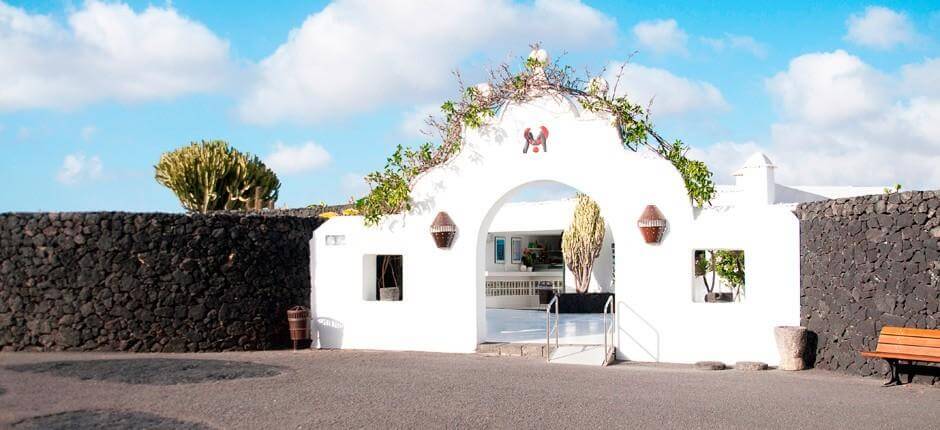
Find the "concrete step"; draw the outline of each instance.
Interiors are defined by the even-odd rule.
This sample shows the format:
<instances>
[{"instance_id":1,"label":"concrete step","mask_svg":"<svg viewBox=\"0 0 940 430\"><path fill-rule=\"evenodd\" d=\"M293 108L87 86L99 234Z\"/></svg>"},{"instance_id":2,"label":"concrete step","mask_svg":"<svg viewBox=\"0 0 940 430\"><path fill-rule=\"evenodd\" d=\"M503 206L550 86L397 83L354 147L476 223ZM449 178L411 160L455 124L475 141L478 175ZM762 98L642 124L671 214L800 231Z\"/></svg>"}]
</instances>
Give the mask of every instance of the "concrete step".
<instances>
[{"instance_id":1,"label":"concrete step","mask_svg":"<svg viewBox=\"0 0 940 430\"><path fill-rule=\"evenodd\" d=\"M572 364L598 366L606 365L610 361L610 357L607 357L603 345L564 345L553 351L549 360L550 363L559 364Z\"/></svg>"},{"instance_id":2,"label":"concrete step","mask_svg":"<svg viewBox=\"0 0 940 430\"><path fill-rule=\"evenodd\" d=\"M528 357L539 358L546 358L548 353L546 352L547 346L543 343L514 343L492 342L487 342L478 345L477 353L485 355L494 356ZM548 352L554 349L552 346Z\"/></svg>"}]
</instances>

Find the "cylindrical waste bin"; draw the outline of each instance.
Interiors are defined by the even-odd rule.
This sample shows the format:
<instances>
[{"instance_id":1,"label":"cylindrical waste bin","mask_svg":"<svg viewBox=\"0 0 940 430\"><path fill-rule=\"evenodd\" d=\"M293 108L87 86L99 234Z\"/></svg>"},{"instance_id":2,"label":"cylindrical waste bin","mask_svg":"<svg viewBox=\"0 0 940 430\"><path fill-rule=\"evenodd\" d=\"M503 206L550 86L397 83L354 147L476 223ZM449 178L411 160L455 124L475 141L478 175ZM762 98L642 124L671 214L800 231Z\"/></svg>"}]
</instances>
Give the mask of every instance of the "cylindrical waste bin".
<instances>
[{"instance_id":1,"label":"cylindrical waste bin","mask_svg":"<svg viewBox=\"0 0 940 430\"><path fill-rule=\"evenodd\" d=\"M291 307L287 312L290 335L293 345L294 350L296 350L299 342L301 341L310 339L309 326L309 311L306 307L300 306Z\"/></svg>"}]
</instances>

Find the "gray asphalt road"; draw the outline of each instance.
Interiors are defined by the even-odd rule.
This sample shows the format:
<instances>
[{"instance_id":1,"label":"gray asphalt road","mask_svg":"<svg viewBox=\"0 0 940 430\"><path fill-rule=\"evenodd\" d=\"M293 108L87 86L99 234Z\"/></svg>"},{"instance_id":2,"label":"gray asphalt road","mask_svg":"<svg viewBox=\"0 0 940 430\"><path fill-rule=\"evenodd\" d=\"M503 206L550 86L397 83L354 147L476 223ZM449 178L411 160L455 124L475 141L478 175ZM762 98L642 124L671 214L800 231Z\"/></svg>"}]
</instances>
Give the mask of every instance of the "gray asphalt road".
<instances>
[{"instance_id":1,"label":"gray asphalt road","mask_svg":"<svg viewBox=\"0 0 940 430\"><path fill-rule=\"evenodd\" d=\"M712 372L677 366L622 363L608 368L548 364L540 360L444 354L350 351L275 352L157 355L161 358L190 358L247 361L278 366L284 370L274 376L171 385L133 384L8 370L5 366L50 361L156 357L148 354L0 354L0 386L7 392L0 396L0 428L31 417L81 410L111 410L137 412L218 428L509 428L749 428L938 428L940 424L940 388L916 385L882 389L881 381L816 371L792 373L779 371L748 372L731 370Z\"/></svg>"}]
</instances>

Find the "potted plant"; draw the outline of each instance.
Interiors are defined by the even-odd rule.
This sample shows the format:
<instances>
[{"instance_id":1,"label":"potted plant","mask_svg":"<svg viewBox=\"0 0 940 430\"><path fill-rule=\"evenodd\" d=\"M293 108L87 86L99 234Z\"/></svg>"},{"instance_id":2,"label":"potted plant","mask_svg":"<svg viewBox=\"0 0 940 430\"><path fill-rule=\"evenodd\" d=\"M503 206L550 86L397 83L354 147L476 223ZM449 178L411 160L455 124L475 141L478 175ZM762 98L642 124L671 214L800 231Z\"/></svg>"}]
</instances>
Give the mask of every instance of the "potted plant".
<instances>
[{"instance_id":1,"label":"potted plant","mask_svg":"<svg viewBox=\"0 0 940 430\"><path fill-rule=\"evenodd\" d=\"M734 292L725 292L715 291L719 283L716 276L730 286L726 279L719 272L719 262L721 253L730 251L696 250L694 256L694 260L695 276L702 278L706 292L704 296L705 303L730 302L734 300Z\"/></svg>"},{"instance_id":2,"label":"potted plant","mask_svg":"<svg viewBox=\"0 0 940 430\"><path fill-rule=\"evenodd\" d=\"M523 250L522 259L522 265L527 268L527 271L531 271L534 266L534 254L527 248Z\"/></svg>"},{"instance_id":3,"label":"potted plant","mask_svg":"<svg viewBox=\"0 0 940 430\"><path fill-rule=\"evenodd\" d=\"M589 196L582 194L578 194L575 209L570 226L563 232L562 239L563 258L568 269L574 276L577 294L585 294L589 287L594 263L596 258L600 255L605 233L605 221L601 215L599 206Z\"/></svg>"},{"instance_id":4,"label":"potted plant","mask_svg":"<svg viewBox=\"0 0 940 430\"><path fill-rule=\"evenodd\" d=\"M740 301L743 297L745 284L744 263L744 252L740 250L701 250L695 252L695 275L702 277L706 292L704 299L707 303ZM731 291L727 292L716 291L718 284L726 285Z\"/></svg>"}]
</instances>

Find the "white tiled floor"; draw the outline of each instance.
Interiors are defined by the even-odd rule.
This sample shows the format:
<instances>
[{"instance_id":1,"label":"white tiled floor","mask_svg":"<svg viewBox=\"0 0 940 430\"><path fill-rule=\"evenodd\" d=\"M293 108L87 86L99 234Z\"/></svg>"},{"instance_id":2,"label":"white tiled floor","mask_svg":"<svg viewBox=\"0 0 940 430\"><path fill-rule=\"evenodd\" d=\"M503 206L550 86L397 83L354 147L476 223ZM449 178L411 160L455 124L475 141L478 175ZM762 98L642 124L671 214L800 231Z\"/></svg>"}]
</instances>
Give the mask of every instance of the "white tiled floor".
<instances>
[{"instance_id":1,"label":"white tiled floor","mask_svg":"<svg viewBox=\"0 0 940 430\"><path fill-rule=\"evenodd\" d=\"M487 336L485 340L489 342L534 343L545 341L545 311L505 309L486 309L487 325ZM602 344L604 340L604 327L603 314L560 314L560 319L558 325L560 344Z\"/></svg>"}]
</instances>

